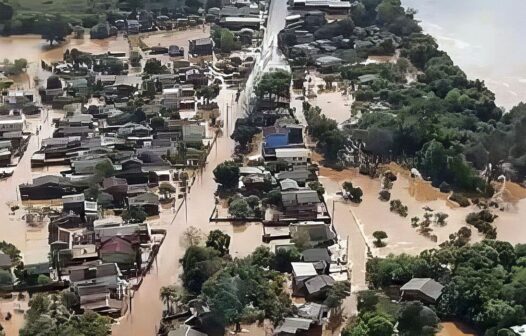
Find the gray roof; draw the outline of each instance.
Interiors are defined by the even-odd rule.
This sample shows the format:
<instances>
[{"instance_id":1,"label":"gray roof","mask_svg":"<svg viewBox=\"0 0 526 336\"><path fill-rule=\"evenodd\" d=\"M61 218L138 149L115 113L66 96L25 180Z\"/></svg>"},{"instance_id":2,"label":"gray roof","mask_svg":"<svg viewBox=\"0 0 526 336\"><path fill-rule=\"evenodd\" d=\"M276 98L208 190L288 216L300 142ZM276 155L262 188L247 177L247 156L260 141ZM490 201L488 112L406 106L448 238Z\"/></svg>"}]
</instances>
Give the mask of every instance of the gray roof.
<instances>
[{"instance_id":1,"label":"gray roof","mask_svg":"<svg viewBox=\"0 0 526 336\"><path fill-rule=\"evenodd\" d=\"M327 248L310 248L312 249L307 249L301 252L303 259L302 261L307 262L312 262L325 261L328 263L332 262Z\"/></svg>"},{"instance_id":2,"label":"gray roof","mask_svg":"<svg viewBox=\"0 0 526 336\"><path fill-rule=\"evenodd\" d=\"M318 194L315 190L307 189L302 190L283 192L282 195L282 199L284 206L292 206L300 204L319 203L320 201Z\"/></svg>"},{"instance_id":3,"label":"gray roof","mask_svg":"<svg viewBox=\"0 0 526 336\"><path fill-rule=\"evenodd\" d=\"M159 204L159 198L156 194L150 193L139 194L138 196L129 198L129 205L131 206L138 205L151 204L155 205Z\"/></svg>"},{"instance_id":4,"label":"gray roof","mask_svg":"<svg viewBox=\"0 0 526 336\"><path fill-rule=\"evenodd\" d=\"M333 278L328 275L318 275L306 281L305 280L305 285L306 289L309 294L313 294L318 292L322 290L327 287L331 287L334 285L335 281Z\"/></svg>"},{"instance_id":5,"label":"gray roof","mask_svg":"<svg viewBox=\"0 0 526 336\"><path fill-rule=\"evenodd\" d=\"M289 190L295 190L299 189L299 187L297 182L291 179L285 179L280 182L281 189L284 191Z\"/></svg>"},{"instance_id":6,"label":"gray roof","mask_svg":"<svg viewBox=\"0 0 526 336\"><path fill-rule=\"evenodd\" d=\"M305 169L295 169L297 170L288 171L284 171L276 174L276 178L279 180L285 179L289 179L297 181L306 181L309 176L309 171Z\"/></svg>"},{"instance_id":7,"label":"gray roof","mask_svg":"<svg viewBox=\"0 0 526 336\"><path fill-rule=\"evenodd\" d=\"M284 320L282 324L275 329L274 336L282 333L287 334L296 334L299 329L305 331L309 330L311 325L313 321L309 319L299 318L295 318L289 317Z\"/></svg>"},{"instance_id":8,"label":"gray roof","mask_svg":"<svg viewBox=\"0 0 526 336\"><path fill-rule=\"evenodd\" d=\"M444 286L434 280L430 278L414 278L401 287L400 291L418 291L435 300L437 300L440 296L444 287Z\"/></svg>"},{"instance_id":9,"label":"gray roof","mask_svg":"<svg viewBox=\"0 0 526 336\"><path fill-rule=\"evenodd\" d=\"M298 308L298 316L302 318L306 318L310 319L314 321L320 322L321 318L322 318L323 314L329 310L327 306L325 305L320 304L312 302L308 302Z\"/></svg>"}]
</instances>

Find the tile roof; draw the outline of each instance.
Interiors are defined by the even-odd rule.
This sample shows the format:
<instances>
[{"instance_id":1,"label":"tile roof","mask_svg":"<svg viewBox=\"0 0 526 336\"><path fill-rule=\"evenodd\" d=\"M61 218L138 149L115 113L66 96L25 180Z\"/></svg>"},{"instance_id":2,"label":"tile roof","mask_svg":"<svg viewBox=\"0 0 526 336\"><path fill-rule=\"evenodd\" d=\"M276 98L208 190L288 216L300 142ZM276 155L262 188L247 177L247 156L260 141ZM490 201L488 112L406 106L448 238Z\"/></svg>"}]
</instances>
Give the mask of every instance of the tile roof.
<instances>
[{"instance_id":1,"label":"tile roof","mask_svg":"<svg viewBox=\"0 0 526 336\"><path fill-rule=\"evenodd\" d=\"M430 278L413 278L399 289L402 291L418 291L435 300L439 298L442 293L444 286L434 280Z\"/></svg>"}]
</instances>

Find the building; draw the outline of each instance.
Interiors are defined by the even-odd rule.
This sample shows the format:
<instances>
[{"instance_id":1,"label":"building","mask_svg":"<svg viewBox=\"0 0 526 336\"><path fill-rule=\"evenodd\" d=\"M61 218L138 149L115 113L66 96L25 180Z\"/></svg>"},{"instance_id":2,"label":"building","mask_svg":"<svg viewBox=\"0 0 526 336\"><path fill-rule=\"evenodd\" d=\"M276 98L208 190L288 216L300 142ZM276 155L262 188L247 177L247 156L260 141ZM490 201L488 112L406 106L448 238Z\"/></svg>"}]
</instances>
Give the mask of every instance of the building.
<instances>
[{"instance_id":1,"label":"building","mask_svg":"<svg viewBox=\"0 0 526 336\"><path fill-rule=\"evenodd\" d=\"M84 188L79 186L75 186L66 178L58 176L47 175L35 178L32 184L21 184L19 187L21 198L23 200L38 200L59 199L66 195L79 194Z\"/></svg>"},{"instance_id":2,"label":"building","mask_svg":"<svg viewBox=\"0 0 526 336\"><path fill-rule=\"evenodd\" d=\"M261 20L259 17L224 17L220 19L219 25L225 28L235 30L239 30L244 28L248 28L256 30L260 30Z\"/></svg>"},{"instance_id":3,"label":"building","mask_svg":"<svg viewBox=\"0 0 526 336\"><path fill-rule=\"evenodd\" d=\"M283 160L294 166L306 166L310 161L310 150L305 148L276 148L275 151L277 160Z\"/></svg>"},{"instance_id":4,"label":"building","mask_svg":"<svg viewBox=\"0 0 526 336\"><path fill-rule=\"evenodd\" d=\"M128 198L128 203L129 207L140 207L146 212L148 216L155 216L159 214L159 198L156 194L152 193L144 193L137 196Z\"/></svg>"},{"instance_id":5,"label":"building","mask_svg":"<svg viewBox=\"0 0 526 336\"><path fill-rule=\"evenodd\" d=\"M213 49L213 42L211 38L200 38L202 39L190 40L189 41L189 54L196 56L201 56L212 55Z\"/></svg>"},{"instance_id":6,"label":"building","mask_svg":"<svg viewBox=\"0 0 526 336\"><path fill-rule=\"evenodd\" d=\"M405 284L400 288L401 294L402 299L407 300L419 300L423 302L423 303L432 304L436 303L442 293L444 286L434 280L430 278L414 278Z\"/></svg>"},{"instance_id":7,"label":"building","mask_svg":"<svg viewBox=\"0 0 526 336\"><path fill-rule=\"evenodd\" d=\"M20 132L24 130L25 122L25 118L21 115L1 115L0 118L0 134L2 134L8 132Z\"/></svg>"}]
</instances>

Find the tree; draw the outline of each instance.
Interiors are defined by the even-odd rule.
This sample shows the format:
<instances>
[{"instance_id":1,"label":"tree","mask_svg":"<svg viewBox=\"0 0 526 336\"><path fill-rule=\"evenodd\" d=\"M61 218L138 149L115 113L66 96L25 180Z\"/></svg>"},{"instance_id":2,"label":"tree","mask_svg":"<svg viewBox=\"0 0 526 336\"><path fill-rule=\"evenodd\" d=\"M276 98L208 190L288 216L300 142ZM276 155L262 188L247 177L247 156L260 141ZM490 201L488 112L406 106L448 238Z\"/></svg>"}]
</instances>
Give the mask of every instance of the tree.
<instances>
[{"instance_id":1,"label":"tree","mask_svg":"<svg viewBox=\"0 0 526 336\"><path fill-rule=\"evenodd\" d=\"M312 181L314 182L310 182L308 185L311 190L315 190L320 198L321 199L323 199L325 192L325 190L323 184L318 181Z\"/></svg>"},{"instance_id":2,"label":"tree","mask_svg":"<svg viewBox=\"0 0 526 336\"><path fill-rule=\"evenodd\" d=\"M206 105L208 105L212 99L216 98L220 92L220 88L218 84L213 84L211 85L203 86L197 90L196 91L196 95L199 97L203 97L204 100Z\"/></svg>"},{"instance_id":3,"label":"tree","mask_svg":"<svg viewBox=\"0 0 526 336\"><path fill-rule=\"evenodd\" d=\"M237 187L239 181L240 171L238 165L233 161L225 161L216 167L213 172L216 182L220 184L222 188L229 189Z\"/></svg>"},{"instance_id":4,"label":"tree","mask_svg":"<svg viewBox=\"0 0 526 336\"><path fill-rule=\"evenodd\" d=\"M230 237L229 235L224 233L220 230L214 230L209 233L206 243L206 246L209 247L213 248L219 252L220 256L224 256L229 254Z\"/></svg>"},{"instance_id":5,"label":"tree","mask_svg":"<svg viewBox=\"0 0 526 336\"><path fill-rule=\"evenodd\" d=\"M379 302L379 298L375 292L370 290L368 290L364 291L358 292L357 308L360 313L371 312L377 311L376 310L376 306Z\"/></svg>"},{"instance_id":6,"label":"tree","mask_svg":"<svg viewBox=\"0 0 526 336\"><path fill-rule=\"evenodd\" d=\"M280 190L270 190L272 191L268 192L263 200L263 204L268 206L269 205L273 205L278 206L281 204L282 200L282 195Z\"/></svg>"},{"instance_id":7,"label":"tree","mask_svg":"<svg viewBox=\"0 0 526 336\"><path fill-rule=\"evenodd\" d=\"M248 218L254 216L254 212L253 211L246 200L244 198L240 197L241 198L237 198L231 202L229 208L229 212L234 218L238 218L243 219Z\"/></svg>"},{"instance_id":8,"label":"tree","mask_svg":"<svg viewBox=\"0 0 526 336\"><path fill-rule=\"evenodd\" d=\"M0 285L11 285L13 284L13 280L12 276L10 272L6 270L1 270L0 268Z\"/></svg>"},{"instance_id":9,"label":"tree","mask_svg":"<svg viewBox=\"0 0 526 336\"><path fill-rule=\"evenodd\" d=\"M105 160L100 162L96 164L95 169L95 175L100 178L107 178L113 176L115 173L115 169L113 165L110 161Z\"/></svg>"},{"instance_id":10,"label":"tree","mask_svg":"<svg viewBox=\"0 0 526 336\"><path fill-rule=\"evenodd\" d=\"M265 246L258 246L251 255L251 264L259 266L265 268L269 268L275 264L275 260L276 258L275 254L271 251L269 247Z\"/></svg>"},{"instance_id":11,"label":"tree","mask_svg":"<svg viewBox=\"0 0 526 336\"><path fill-rule=\"evenodd\" d=\"M286 71L280 70L271 72L267 72L263 75L261 79L257 84L255 90L256 95L262 100L267 95L271 103L274 101L274 97L278 98L281 97L290 97L290 84L292 77L291 73Z\"/></svg>"},{"instance_id":12,"label":"tree","mask_svg":"<svg viewBox=\"0 0 526 336\"><path fill-rule=\"evenodd\" d=\"M129 223L142 223L146 220L147 216L147 214L142 207L132 206L127 210L124 210L121 216L124 222Z\"/></svg>"},{"instance_id":13,"label":"tree","mask_svg":"<svg viewBox=\"0 0 526 336\"><path fill-rule=\"evenodd\" d=\"M14 12L13 8L8 3L0 2L0 22L4 21L8 21L12 19Z\"/></svg>"},{"instance_id":14,"label":"tree","mask_svg":"<svg viewBox=\"0 0 526 336\"><path fill-rule=\"evenodd\" d=\"M355 188L353 188L350 195L352 201L356 203L358 203L362 201L363 192L361 188L357 187Z\"/></svg>"},{"instance_id":15,"label":"tree","mask_svg":"<svg viewBox=\"0 0 526 336\"><path fill-rule=\"evenodd\" d=\"M367 325L369 331L368 336L391 336L393 333L394 327L392 323L385 317L381 315L377 315L368 320Z\"/></svg>"},{"instance_id":16,"label":"tree","mask_svg":"<svg viewBox=\"0 0 526 336\"><path fill-rule=\"evenodd\" d=\"M45 285L51 283L52 281L49 277L43 274L40 274L37 279L37 283L40 285Z\"/></svg>"},{"instance_id":17,"label":"tree","mask_svg":"<svg viewBox=\"0 0 526 336\"><path fill-rule=\"evenodd\" d=\"M234 36L230 30L226 29L221 29L220 46L221 52L224 53L230 53L235 47L235 43Z\"/></svg>"},{"instance_id":18,"label":"tree","mask_svg":"<svg viewBox=\"0 0 526 336\"><path fill-rule=\"evenodd\" d=\"M171 183L167 182L162 182L159 186L159 192L163 194L165 199L169 199L171 196L171 194L176 192L176 189Z\"/></svg>"},{"instance_id":19,"label":"tree","mask_svg":"<svg viewBox=\"0 0 526 336\"><path fill-rule=\"evenodd\" d=\"M323 303L327 306L332 309L339 308L343 302L344 299L350 295L350 283L347 281L339 281L334 283L334 285L329 289L328 289L326 298Z\"/></svg>"},{"instance_id":20,"label":"tree","mask_svg":"<svg viewBox=\"0 0 526 336\"><path fill-rule=\"evenodd\" d=\"M299 251L295 246L284 248L278 248L276 252L275 257L274 263L272 266L273 269L279 272L283 272L292 273L292 268L291 263L299 261L301 257L301 253Z\"/></svg>"},{"instance_id":21,"label":"tree","mask_svg":"<svg viewBox=\"0 0 526 336\"><path fill-rule=\"evenodd\" d=\"M209 279L213 275L223 267L223 260L220 256L219 252L213 248L197 246L189 246L187 249L183 257L180 262L181 262L183 269L182 279L184 288L193 294L199 294L205 281Z\"/></svg>"},{"instance_id":22,"label":"tree","mask_svg":"<svg viewBox=\"0 0 526 336\"><path fill-rule=\"evenodd\" d=\"M438 326L439 320L435 312L429 308L424 306L421 302L415 301L404 303L399 313L398 324L398 329L401 336L433 336L438 330Z\"/></svg>"},{"instance_id":23,"label":"tree","mask_svg":"<svg viewBox=\"0 0 526 336\"><path fill-rule=\"evenodd\" d=\"M161 61L154 58L152 58L147 60L145 65L144 68L144 72L147 74L162 74L166 72L166 68L162 65Z\"/></svg>"},{"instance_id":24,"label":"tree","mask_svg":"<svg viewBox=\"0 0 526 336\"><path fill-rule=\"evenodd\" d=\"M376 231L374 233L373 231L373 236L376 240L373 244L377 247L384 247L386 244L381 240L383 239L387 239L388 237L385 231Z\"/></svg>"},{"instance_id":25,"label":"tree","mask_svg":"<svg viewBox=\"0 0 526 336\"><path fill-rule=\"evenodd\" d=\"M52 18L45 16L40 16L37 23L41 30L41 35L44 40L48 41L52 46L54 42L64 42L65 38L69 33L69 27L67 22L60 15L56 15Z\"/></svg>"},{"instance_id":26,"label":"tree","mask_svg":"<svg viewBox=\"0 0 526 336\"><path fill-rule=\"evenodd\" d=\"M181 299L180 291L178 290L180 289L175 286L171 285L172 286L165 286L161 287L159 296L166 306L168 314L169 313L174 313L174 308L171 304L176 303Z\"/></svg>"},{"instance_id":27,"label":"tree","mask_svg":"<svg viewBox=\"0 0 526 336\"><path fill-rule=\"evenodd\" d=\"M199 9L202 5L201 1L197 0L186 0L185 3L191 13L197 13Z\"/></svg>"},{"instance_id":28,"label":"tree","mask_svg":"<svg viewBox=\"0 0 526 336\"><path fill-rule=\"evenodd\" d=\"M166 125L165 119L164 118L159 116L156 116L150 119L150 125L154 131L156 131L164 129Z\"/></svg>"},{"instance_id":29,"label":"tree","mask_svg":"<svg viewBox=\"0 0 526 336\"><path fill-rule=\"evenodd\" d=\"M5 241L1 241L0 244L0 251L9 256L13 264L16 265L20 263L22 259L21 252L16 246L12 244Z\"/></svg>"},{"instance_id":30,"label":"tree","mask_svg":"<svg viewBox=\"0 0 526 336\"><path fill-rule=\"evenodd\" d=\"M187 247L194 246L198 246L201 242L203 237L203 233L197 228L193 226L189 226L183 233L183 240L185 243Z\"/></svg>"},{"instance_id":31,"label":"tree","mask_svg":"<svg viewBox=\"0 0 526 336\"><path fill-rule=\"evenodd\" d=\"M231 136L231 140L232 139L239 143L242 148L245 149L247 148L247 144L252 141L253 137L260 132L259 128L255 127L256 126L242 125L236 125L236 127L234 131Z\"/></svg>"}]
</instances>

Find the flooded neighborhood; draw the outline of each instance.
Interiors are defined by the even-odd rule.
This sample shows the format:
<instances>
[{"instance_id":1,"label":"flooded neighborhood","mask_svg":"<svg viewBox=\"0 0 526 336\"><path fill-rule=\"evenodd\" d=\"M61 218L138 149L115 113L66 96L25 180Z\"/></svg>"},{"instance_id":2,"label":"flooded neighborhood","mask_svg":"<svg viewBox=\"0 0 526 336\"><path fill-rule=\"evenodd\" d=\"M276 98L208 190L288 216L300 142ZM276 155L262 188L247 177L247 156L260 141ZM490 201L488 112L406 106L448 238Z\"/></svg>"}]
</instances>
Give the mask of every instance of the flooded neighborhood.
<instances>
[{"instance_id":1,"label":"flooded neighborhood","mask_svg":"<svg viewBox=\"0 0 526 336\"><path fill-rule=\"evenodd\" d=\"M436 37L428 17L437 20L426 0L421 14L401 6L418 7L413 1L383 0L259 0L201 0L112 3L92 2L92 9L52 1L8 0L0 3L0 146L0 316L0 336L95 335L324 335L362 336L471 335L523 335L526 325L524 290L526 219L526 112L518 84L507 91L484 68L498 65L488 61L474 71L468 58L444 43L446 33Z\"/></svg>"}]
</instances>

